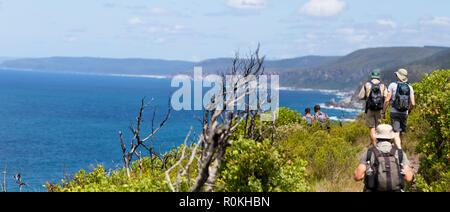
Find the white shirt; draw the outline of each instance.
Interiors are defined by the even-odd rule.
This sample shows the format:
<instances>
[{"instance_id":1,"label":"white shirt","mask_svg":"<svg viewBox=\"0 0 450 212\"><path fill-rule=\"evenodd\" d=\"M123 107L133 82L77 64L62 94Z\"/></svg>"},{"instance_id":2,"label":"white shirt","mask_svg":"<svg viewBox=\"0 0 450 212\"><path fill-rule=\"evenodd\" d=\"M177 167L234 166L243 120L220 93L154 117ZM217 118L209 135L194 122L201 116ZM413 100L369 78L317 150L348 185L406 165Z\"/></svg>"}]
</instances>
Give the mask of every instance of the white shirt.
<instances>
[{"instance_id":1,"label":"white shirt","mask_svg":"<svg viewBox=\"0 0 450 212\"><path fill-rule=\"evenodd\" d=\"M397 86L399 82L392 82L388 87L388 92L392 93L392 96L390 101L391 105L392 106L393 103L395 99L395 97L397 90ZM391 107L391 114L392 113L399 113L408 114L408 111L402 112L397 110L395 107ZM414 97L414 91L411 85L408 84L408 85L410 89L410 97Z\"/></svg>"}]
</instances>

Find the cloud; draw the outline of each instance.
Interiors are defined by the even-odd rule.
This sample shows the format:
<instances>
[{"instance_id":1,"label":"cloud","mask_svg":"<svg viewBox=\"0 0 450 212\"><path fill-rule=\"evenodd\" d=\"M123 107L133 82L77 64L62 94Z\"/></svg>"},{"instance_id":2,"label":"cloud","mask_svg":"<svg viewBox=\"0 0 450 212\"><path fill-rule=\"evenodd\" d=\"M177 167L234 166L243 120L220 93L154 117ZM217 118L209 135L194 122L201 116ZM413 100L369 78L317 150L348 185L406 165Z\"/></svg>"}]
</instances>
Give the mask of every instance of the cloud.
<instances>
[{"instance_id":1,"label":"cloud","mask_svg":"<svg viewBox=\"0 0 450 212\"><path fill-rule=\"evenodd\" d=\"M334 16L340 13L346 6L346 2L339 0L311 0L305 4L300 8L299 13L303 15L313 16L318 17L325 17Z\"/></svg>"},{"instance_id":2,"label":"cloud","mask_svg":"<svg viewBox=\"0 0 450 212\"><path fill-rule=\"evenodd\" d=\"M360 43L364 41L365 42L369 41L371 38L369 31L361 29L358 29L360 30L353 28L350 27L346 28L340 28L336 30L337 33L339 37L350 43Z\"/></svg>"},{"instance_id":3,"label":"cloud","mask_svg":"<svg viewBox=\"0 0 450 212\"><path fill-rule=\"evenodd\" d=\"M117 6L113 3L105 3L104 2L103 7L108 8L114 8Z\"/></svg>"},{"instance_id":4,"label":"cloud","mask_svg":"<svg viewBox=\"0 0 450 212\"><path fill-rule=\"evenodd\" d=\"M160 8L150 8L149 10L150 14L157 15L163 15L168 14L168 11L166 9Z\"/></svg>"},{"instance_id":5,"label":"cloud","mask_svg":"<svg viewBox=\"0 0 450 212\"><path fill-rule=\"evenodd\" d=\"M377 24L387 26L389 26L394 29L397 28L397 23L393 21L389 20L379 19L381 20L377 20Z\"/></svg>"},{"instance_id":6,"label":"cloud","mask_svg":"<svg viewBox=\"0 0 450 212\"><path fill-rule=\"evenodd\" d=\"M165 39L160 37L161 38L157 38L153 40L154 43L159 44L164 43L166 40Z\"/></svg>"},{"instance_id":7,"label":"cloud","mask_svg":"<svg viewBox=\"0 0 450 212\"><path fill-rule=\"evenodd\" d=\"M241 9L261 9L266 7L266 0L228 0L227 5L234 8Z\"/></svg>"},{"instance_id":8,"label":"cloud","mask_svg":"<svg viewBox=\"0 0 450 212\"><path fill-rule=\"evenodd\" d=\"M147 28L147 32L150 33L156 33L173 34L178 34L183 32L183 31L186 27L182 25L176 25L172 26L151 26Z\"/></svg>"},{"instance_id":9,"label":"cloud","mask_svg":"<svg viewBox=\"0 0 450 212\"><path fill-rule=\"evenodd\" d=\"M137 17L131 19L127 22L132 25L144 24L144 21L141 19Z\"/></svg>"},{"instance_id":10,"label":"cloud","mask_svg":"<svg viewBox=\"0 0 450 212\"><path fill-rule=\"evenodd\" d=\"M78 38L74 36L66 36L64 39L65 42L69 42L70 43L74 42L78 40Z\"/></svg>"},{"instance_id":11,"label":"cloud","mask_svg":"<svg viewBox=\"0 0 450 212\"><path fill-rule=\"evenodd\" d=\"M429 25L446 26L450 26L450 17L440 16L441 17L436 17L423 19L419 22L424 25Z\"/></svg>"}]
</instances>

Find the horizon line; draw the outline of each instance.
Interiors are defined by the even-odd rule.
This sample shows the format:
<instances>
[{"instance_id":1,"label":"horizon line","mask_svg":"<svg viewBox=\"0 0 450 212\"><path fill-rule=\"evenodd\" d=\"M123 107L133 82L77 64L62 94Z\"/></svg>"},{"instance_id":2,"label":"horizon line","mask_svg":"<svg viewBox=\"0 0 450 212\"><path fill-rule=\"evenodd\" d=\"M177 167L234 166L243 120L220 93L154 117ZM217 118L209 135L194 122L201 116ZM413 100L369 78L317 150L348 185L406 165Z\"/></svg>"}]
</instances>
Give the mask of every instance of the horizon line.
<instances>
[{"instance_id":1,"label":"horizon line","mask_svg":"<svg viewBox=\"0 0 450 212\"><path fill-rule=\"evenodd\" d=\"M130 60L134 59L139 60L156 60L176 62L186 62L197 63L206 61L210 60L223 59L229 59L234 57L227 57L221 56L202 59L198 60L180 59L167 59L161 58L139 57L119 57L97 56L59 56L53 55L55 56L38 56L34 57L8 56L0 56L0 58L11 58L11 60L26 59L33 59L56 58L83 58L102 59L125 60ZM357 49L343 55L328 55L312 54L300 56L287 57L277 58L272 58L266 60L268 61L273 61L293 59L308 57L343 57L360 50L374 49L381 48L450 48L450 46L422 45L424 46L386 46L370 47Z\"/></svg>"}]
</instances>

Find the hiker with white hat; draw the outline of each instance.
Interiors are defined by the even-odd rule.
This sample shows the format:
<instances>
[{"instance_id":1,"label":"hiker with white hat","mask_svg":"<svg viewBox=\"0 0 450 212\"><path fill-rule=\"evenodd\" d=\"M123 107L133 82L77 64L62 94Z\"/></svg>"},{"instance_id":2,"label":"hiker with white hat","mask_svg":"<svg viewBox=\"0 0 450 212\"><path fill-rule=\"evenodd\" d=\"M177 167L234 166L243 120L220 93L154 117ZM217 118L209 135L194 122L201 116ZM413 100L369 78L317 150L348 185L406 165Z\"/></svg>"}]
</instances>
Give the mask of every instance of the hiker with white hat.
<instances>
[{"instance_id":1,"label":"hiker with white hat","mask_svg":"<svg viewBox=\"0 0 450 212\"><path fill-rule=\"evenodd\" d=\"M384 107L382 113L383 119L385 118L385 114L387 107L390 102L391 108L390 115L392 127L395 134L395 144L397 148L401 149L402 134L405 134L407 131L407 121L408 115L415 106L415 102L414 91L412 87L408 83L408 73L406 69L400 69L394 73L398 81L391 83L388 87L388 95L385 99Z\"/></svg>"},{"instance_id":2,"label":"hiker with white hat","mask_svg":"<svg viewBox=\"0 0 450 212\"><path fill-rule=\"evenodd\" d=\"M373 135L376 137L377 141L376 145L368 149L360 158L360 163L354 173L354 178L356 181L360 181L364 179L364 192L401 192L406 182L411 182L413 177L413 173L410 167L410 163L406 155L403 151L391 143L395 136L392 126L384 124L380 124L376 129L376 133Z\"/></svg>"}]
</instances>

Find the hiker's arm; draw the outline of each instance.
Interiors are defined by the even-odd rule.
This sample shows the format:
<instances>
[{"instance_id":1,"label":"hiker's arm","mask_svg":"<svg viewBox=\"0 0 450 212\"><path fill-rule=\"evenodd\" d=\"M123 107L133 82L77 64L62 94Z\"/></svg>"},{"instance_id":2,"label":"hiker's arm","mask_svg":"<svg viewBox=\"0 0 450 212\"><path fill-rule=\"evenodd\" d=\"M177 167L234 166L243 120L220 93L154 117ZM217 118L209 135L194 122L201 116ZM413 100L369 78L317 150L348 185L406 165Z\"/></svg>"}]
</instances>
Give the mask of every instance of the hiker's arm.
<instances>
[{"instance_id":1,"label":"hiker's arm","mask_svg":"<svg viewBox=\"0 0 450 212\"><path fill-rule=\"evenodd\" d=\"M411 104L409 112L411 112L414 107L416 106L415 99L414 95L412 95L411 97L410 95Z\"/></svg>"},{"instance_id":2,"label":"hiker's arm","mask_svg":"<svg viewBox=\"0 0 450 212\"><path fill-rule=\"evenodd\" d=\"M367 86L363 85L360 91L358 96L360 100L365 100L366 98L366 92L365 87Z\"/></svg>"},{"instance_id":3,"label":"hiker's arm","mask_svg":"<svg viewBox=\"0 0 450 212\"><path fill-rule=\"evenodd\" d=\"M403 167L403 168L405 172L405 179L407 182L411 182L413 178L413 173L411 168L409 168L411 167L407 165Z\"/></svg>"},{"instance_id":4,"label":"hiker's arm","mask_svg":"<svg viewBox=\"0 0 450 212\"><path fill-rule=\"evenodd\" d=\"M385 99L384 106L382 112L383 119L385 119L385 114L391 98L392 98L392 93L390 92L388 92L387 97Z\"/></svg>"},{"instance_id":5,"label":"hiker's arm","mask_svg":"<svg viewBox=\"0 0 450 212\"><path fill-rule=\"evenodd\" d=\"M354 173L354 177L355 181L360 181L364 179L366 168L367 170L367 165L365 164L360 163L356 169Z\"/></svg>"}]
</instances>

